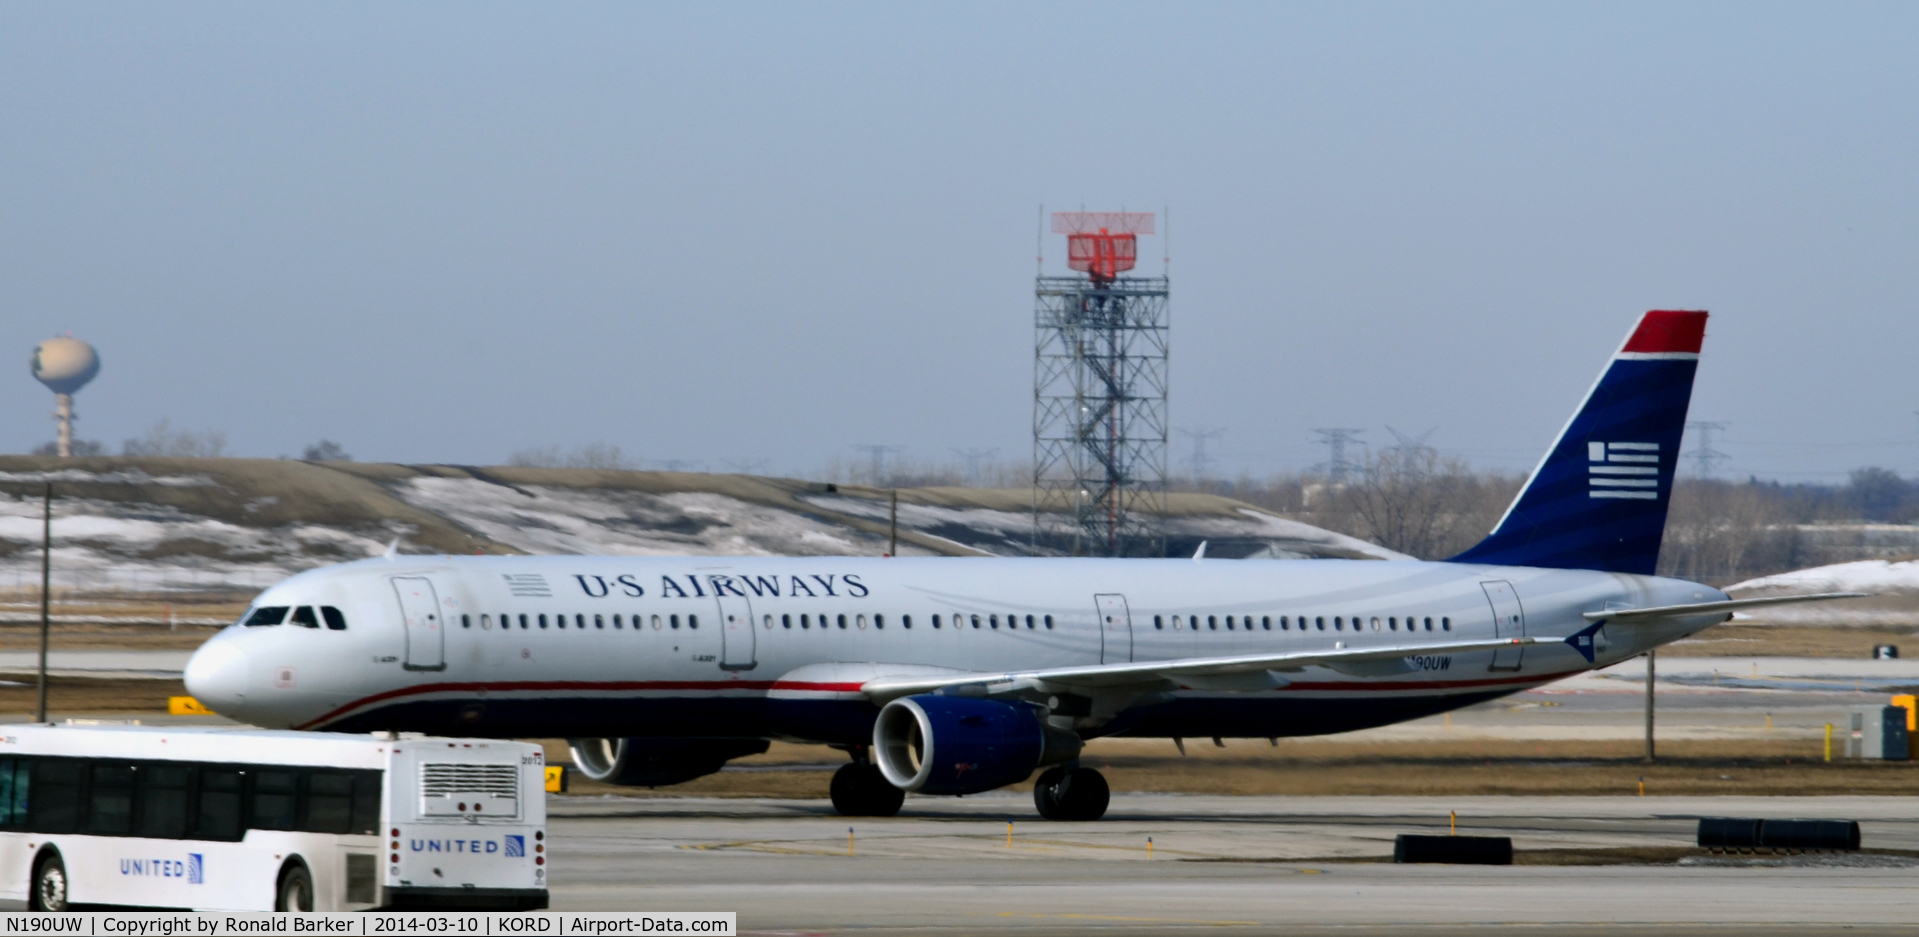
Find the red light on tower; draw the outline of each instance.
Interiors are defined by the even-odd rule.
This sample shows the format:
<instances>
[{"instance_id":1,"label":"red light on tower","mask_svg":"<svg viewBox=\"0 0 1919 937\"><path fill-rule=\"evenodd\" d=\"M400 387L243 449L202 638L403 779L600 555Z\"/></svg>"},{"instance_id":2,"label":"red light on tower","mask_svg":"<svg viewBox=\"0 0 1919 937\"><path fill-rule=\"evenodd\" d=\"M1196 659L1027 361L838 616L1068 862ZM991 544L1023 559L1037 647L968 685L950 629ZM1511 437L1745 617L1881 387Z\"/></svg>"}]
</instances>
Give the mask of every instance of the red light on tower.
<instances>
[{"instance_id":1,"label":"red light on tower","mask_svg":"<svg viewBox=\"0 0 1919 937\"><path fill-rule=\"evenodd\" d=\"M1133 212L1058 212L1053 214L1053 232L1068 235L1068 266L1073 270L1087 273L1097 287L1107 286L1122 272L1133 269L1137 259L1137 234L1154 234L1154 214Z\"/></svg>"}]
</instances>

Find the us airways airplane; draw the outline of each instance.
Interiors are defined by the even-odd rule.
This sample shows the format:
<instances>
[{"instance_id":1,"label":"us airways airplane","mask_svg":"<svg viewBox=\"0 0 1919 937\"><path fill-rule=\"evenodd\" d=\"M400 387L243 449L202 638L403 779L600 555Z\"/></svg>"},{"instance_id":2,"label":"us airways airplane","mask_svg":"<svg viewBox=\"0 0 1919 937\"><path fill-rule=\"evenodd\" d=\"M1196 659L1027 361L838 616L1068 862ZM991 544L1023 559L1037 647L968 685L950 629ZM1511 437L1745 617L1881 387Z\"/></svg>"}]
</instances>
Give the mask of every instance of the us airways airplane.
<instances>
[{"instance_id":1,"label":"us airways airplane","mask_svg":"<svg viewBox=\"0 0 1919 937\"><path fill-rule=\"evenodd\" d=\"M471 736L566 736L587 776L619 784L665 785L704 775L776 738L831 744L852 756L831 782L832 803L846 815L893 815L907 793L964 795L1016 783L1037 771L1035 805L1049 819L1098 819L1108 806L1106 781L1077 760L1084 740L1102 736L1269 738L1343 732L1436 714L1608 665L1728 619L1735 608L1839 595L1735 601L1711 586L1653 576L1707 313L1654 310L1639 321L1489 537L1449 561L1004 558L864 558L387 556L304 572L264 591L243 617L197 650L184 675L191 693L219 713L262 726L346 732L404 730Z\"/></svg>"}]
</instances>

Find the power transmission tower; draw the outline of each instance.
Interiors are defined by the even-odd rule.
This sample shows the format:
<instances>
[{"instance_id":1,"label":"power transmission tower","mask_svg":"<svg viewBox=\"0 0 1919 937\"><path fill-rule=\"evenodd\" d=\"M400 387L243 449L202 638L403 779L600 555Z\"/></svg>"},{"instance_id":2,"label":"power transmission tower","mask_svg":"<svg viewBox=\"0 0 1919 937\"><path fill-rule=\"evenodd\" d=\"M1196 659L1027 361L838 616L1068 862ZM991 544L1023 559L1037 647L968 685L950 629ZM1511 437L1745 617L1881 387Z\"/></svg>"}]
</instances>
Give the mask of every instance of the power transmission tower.
<instances>
[{"instance_id":1,"label":"power transmission tower","mask_svg":"<svg viewBox=\"0 0 1919 937\"><path fill-rule=\"evenodd\" d=\"M852 446L856 450L866 454L870 460L870 474L869 483L876 486L881 485L885 476L884 471L887 454L903 451L901 446L864 444Z\"/></svg>"},{"instance_id":2,"label":"power transmission tower","mask_svg":"<svg viewBox=\"0 0 1919 937\"><path fill-rule=\"evenodd\" d=\"M1431 450L1425 442L1437 432L1437 426L1415 436L1401 432L1388 425L1386 430L1395 438L1395 445L1389 447L1389 451L1408 456Z\"/></svg>"},{"instance_id":3,"label":"power transmission tower","mask_svg":"<svg viewBox=\"0 0 1919 937\"><path fill-rule=\"evenodd\" d=\"M1321 437L1321 442L1329 446L1329 460L1314 466L1314 470L1323 471L1334 483L1345 483L1360 466L1347 455L1347 445L1359 442L1358 437L1364 430L1353 428L1320 428L1313 431Z\"/></svg>"},{"instance_id":4,"label":"power transmission tower","mask_svg":"<svg viewBox=\"0 0 1919 937\"><path fill-rule=\"evenodd\" d=\"M1729 424L1725 422L1707 421L1691 421L1686 424L1686 429L1694 431L1696 440L1691 456L1696 465L1696 478L1709 479L1713 477L1716 465L1730 458L1727 454L1713 448L1713 434L1728 428Z\"/></svg>"},{"instance_id":5,"label":"power transmission tower","mask_svg":"<svg viewBox=\"0 0 1919 937\"><path fill-rule=\"evenodd\" d=\"M970 486L978 485L980 478L980 465L996 458L998 449L967 448L949 450L964 460L967 466L964 478L966 484Z\"/></svg>"},{"instance_id":6,"label":"power transmission tower","mask_svg":"<svg viewBox=\"0 0 1919 937\"><path fill-rule=\"evenodd\" d=\"M1191 438L1193 445L1193 454L1186 460L1191 467L1192 477L1196 484L1210 476L1210 466L1216 460L1208 454L1206 449L1208 440L1217 438L1223 435L1225 430L1220 428L1197 430L1178 430L1181 434Z\"/></svg>"}]
</instances>

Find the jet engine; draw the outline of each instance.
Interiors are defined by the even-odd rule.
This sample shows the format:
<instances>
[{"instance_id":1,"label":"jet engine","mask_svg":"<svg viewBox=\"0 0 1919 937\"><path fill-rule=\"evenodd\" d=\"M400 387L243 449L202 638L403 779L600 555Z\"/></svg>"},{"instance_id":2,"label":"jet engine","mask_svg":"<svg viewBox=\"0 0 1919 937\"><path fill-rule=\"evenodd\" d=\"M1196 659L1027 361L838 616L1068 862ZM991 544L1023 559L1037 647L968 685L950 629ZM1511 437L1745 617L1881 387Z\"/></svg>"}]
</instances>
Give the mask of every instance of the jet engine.
<instances>
[{"instance_id":1,"label":"jet engine","mask_svg":"<svg viewBox=\"0 0 1919 937\"><path fill-rule=\"evenodd\" d=\"M770 744L763 739L714 738L590 738L568 740L574 764L579 772L591 780L615 785L656 787L676 784L719 771L729 759L766 752Z\"/></svg>"},{"instance_id":2,"label":"jet engine","mask_svg":"<svg viewBox=\"0 0 1919 937\"><path fill-rule=\"evenodd\" d=\"M903 790L931 794L959 795L986 791L1022 780L1037 768L1075 759L1083 744L1074 732L1045 725L1034 705L933 694L894 699L883 707L874 725L873 757L886 781Z\"/></svg>"}]
</instances>

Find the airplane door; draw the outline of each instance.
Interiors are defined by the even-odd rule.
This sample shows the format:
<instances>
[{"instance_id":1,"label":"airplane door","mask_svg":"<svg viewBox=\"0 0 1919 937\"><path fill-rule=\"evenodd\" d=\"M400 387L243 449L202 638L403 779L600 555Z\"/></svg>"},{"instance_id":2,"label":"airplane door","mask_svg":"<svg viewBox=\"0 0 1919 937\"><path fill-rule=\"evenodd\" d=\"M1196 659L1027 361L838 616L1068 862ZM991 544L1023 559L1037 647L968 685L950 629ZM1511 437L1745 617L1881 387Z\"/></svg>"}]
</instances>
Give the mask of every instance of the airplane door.
<instances>
[{"instance_id":1,"label":"airplane door","mask_svg":"<svg viewBox=\"0 0 1919 937\"><path fill-rule=\"evenodd\" d=\"M445 669L443 616L437 594L430 580L424 577L394 577L391 581L398 597L403 616L406 645L404 669L418 671L439 671Z\"/></svg>"},{"instance_id":2,"label":"airplane door","mask_svg":"<svg viewBox=\"0 0 1919 937\"><path fill-rule=\"evenodd\" d=\"M1101 636L1101 663L1132 662L1133 646L1129 607L1122 594L1097 594L1095 598L1098 610Z\"/></svg>"},{"instance_id":3,"label":"airplane door","mask_svg":"<svg viewBox=\"0 0 1919 937\"><path fill-rule=\"evenodd\" d=\"M733 671L751 670L756 666L755 646L756 638L750 601L743 597L725 594L716 596L722 637L721 669Z\"/></svg>"},{"instance_id":4,"label":"airplane door","mask_svg":"<svg viewBox=\"0 0 1919 937\"><path fill-rule=\"evenodd\" d=\"M1494 622L1494 636L1498 638L1524 637L1525 633L1523 610L1518 597L1511 583L1507 581L1488 581L1480 583L1491 605ZM1520 670L1524 646L1513 646L1495 649L1490 670Z\"/></svg>"}]
</instances>

